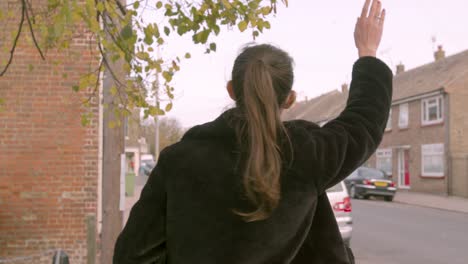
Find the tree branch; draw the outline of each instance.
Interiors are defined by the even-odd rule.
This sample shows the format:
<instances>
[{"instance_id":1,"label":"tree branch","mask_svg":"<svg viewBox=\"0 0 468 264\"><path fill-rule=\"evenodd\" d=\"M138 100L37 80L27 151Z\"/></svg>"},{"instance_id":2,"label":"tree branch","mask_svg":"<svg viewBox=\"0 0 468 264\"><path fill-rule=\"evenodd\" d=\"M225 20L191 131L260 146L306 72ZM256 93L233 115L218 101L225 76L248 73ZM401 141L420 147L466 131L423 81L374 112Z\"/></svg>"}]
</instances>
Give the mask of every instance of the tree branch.
<instances>
[{"instance_id":1,"label":"tree branch","mask_svg":"<svg viewBox=\"0 0 468 264\"><path fill-rule=\"evenodd\" d=\"M97 79L95 85L95 86L92 92L87 99L83 102L84 104L89 103L96 94L96 93L98 90L101 79L100 78L101 73L103 66L103 61L102 59L97 70Z\"/></svg>"},{"instance_id":2,"label":"tree branch","mask_svg":"<svg viewBox=\"0 0 468 264\"><path fill-rule=\"evenodd\" d=\"M26 17L30 30L33 41L36 48L40 54L41 57L44 61L45 59L45 57L36 39L33 28L31 20L29 16L28 11L27 9L24 10ZM26 0L22 0L24 6L26 6Z\"/></svg>"},{"instance_id":3,"label":"tree branch","mask_svg":"<svg viewBox=\"0 0 468 264\"><path fill-rule=\"evenodd\" d=\"M18 31L15 37L12 48L10 51L10 56L8 61L4 68L0 73L0 76L3 76L6 72L11 64L14 56L15 50L17 46L18 40L21 34L25 18L25 13L26 7L24 3L24 1L22 7L22 11L21 20L19 26Z\"/></svg>"},{"instance_id":4,"label":"tree branch","mask_svg":"<svg viewBox=\"0 0 468 264\"><path fill-rule=\"evenodd\" d=\"M113 71L111 66L107 60L104 52L102 48L100 39L98 37L98 47L101 54L102 58L104 64L111 74L113 78L117 83L120 86L125 86L125 85L121 83L119 79L115 74Z\"/></svg>"},{"instance_id":5,"label":"tree branch","mask_svg":"<svg viewBox=\"0 0 468 264\"><path fill-rule=\"evenodd\" d=\"M120 1L121 0L114 0L114 1L117 5L119 9L122 13L124 15L126 15L127 12L125 7L124 7Z\"/></svg>"}]
</instances>

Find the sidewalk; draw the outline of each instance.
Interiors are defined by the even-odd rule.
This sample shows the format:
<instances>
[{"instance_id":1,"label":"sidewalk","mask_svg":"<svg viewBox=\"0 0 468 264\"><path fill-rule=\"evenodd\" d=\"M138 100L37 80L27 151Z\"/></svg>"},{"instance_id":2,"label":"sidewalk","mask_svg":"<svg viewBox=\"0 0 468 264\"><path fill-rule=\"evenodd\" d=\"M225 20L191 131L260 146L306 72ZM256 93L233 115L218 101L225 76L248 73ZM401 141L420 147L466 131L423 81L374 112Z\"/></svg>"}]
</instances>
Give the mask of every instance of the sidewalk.
<instances>
[{"instance_id":1,"label":"sidewalk","mask_svg":"<svg viewBox=\"0 0 468 264\"><path fill-rule=\"evenodd\" d=\"M425 207L427 207L444 210L459 212L468 214L468 199L459 197L451 196L443 196L435 195L404 191L400 190L396 194L394 198L394 202Z\"/></svg>"},{"instance_id":2,"label":"sidewalk","mask_svg":"<svg viewBox=\"0 0 468 264\"><path fill-rule=\"evenodd\" d=\"M129 215L131 209L136 202L137 202L140 197L141 191L143 187L143 185L136 184L135 186L135 190L133 196L127 196L125 199L125 205L124 220L124 224L127 222Z\"/></svg>"}]
</instances>

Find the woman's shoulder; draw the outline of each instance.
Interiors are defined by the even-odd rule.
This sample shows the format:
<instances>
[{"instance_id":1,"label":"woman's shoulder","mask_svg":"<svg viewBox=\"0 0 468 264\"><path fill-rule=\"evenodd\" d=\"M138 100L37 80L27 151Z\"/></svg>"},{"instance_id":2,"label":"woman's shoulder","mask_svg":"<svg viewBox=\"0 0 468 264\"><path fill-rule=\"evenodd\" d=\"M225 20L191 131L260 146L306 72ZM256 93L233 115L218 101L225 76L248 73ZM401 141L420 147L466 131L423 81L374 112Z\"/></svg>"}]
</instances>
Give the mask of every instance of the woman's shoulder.
<instances>
[{"instance_id":1,"label":"woman's shoulder","mask_svg":"<svg viewBox=\"0 0 468 264\"><path fill-rule=\"evenodd\" d=\"M297 120L293 120L284 122L284 126L288 135L287 135L291 141L296 143L297 144L301 145L305 142L307 142L311 140L315 131L318 131L321 127L315 123L308 121L299 119Z\"/></svg>"}]
</instances>

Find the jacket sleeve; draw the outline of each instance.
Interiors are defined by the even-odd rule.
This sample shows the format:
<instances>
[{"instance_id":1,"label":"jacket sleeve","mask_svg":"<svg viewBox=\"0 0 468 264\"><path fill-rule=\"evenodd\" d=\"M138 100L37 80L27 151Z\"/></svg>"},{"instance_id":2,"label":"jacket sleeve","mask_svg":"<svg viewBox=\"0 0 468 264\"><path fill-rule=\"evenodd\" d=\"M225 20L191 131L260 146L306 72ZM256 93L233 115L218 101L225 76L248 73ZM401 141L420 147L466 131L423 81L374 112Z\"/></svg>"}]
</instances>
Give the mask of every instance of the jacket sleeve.
<instances>
[{"instance_id":1,"label":"jacket sleeve","mask_svg":"<svg viewBox=\"0 0 468 264\"><path fill-rule=\"evenodd\" d=\"M367 160L375 151L382 140L389 114L392 96L392 84L393 74L386 64L374 57L363 57L356 61L353 67L352 80L347 104L343 112L335 119L329 122L320 129L313 129L311 133L312 137L310 142L314 145L315 153L321 171L315 179L317 188L320 193L341 181Z\"/></svg>"},{"instance_id":2,"label":"jacket sleeve","mask_svg":"<svg viewBox=\"0 0 468 264\"><path fill-rule=\"evenodd\" d=\"M164 168L164 155L161 153L157 166L153 169L137 203L132 207L128 220L115 245L113 260L113 264L150 263L157 263L158 258L162 258L165 251L166 231L166 194Z\"/></svg>"}]
</instances>

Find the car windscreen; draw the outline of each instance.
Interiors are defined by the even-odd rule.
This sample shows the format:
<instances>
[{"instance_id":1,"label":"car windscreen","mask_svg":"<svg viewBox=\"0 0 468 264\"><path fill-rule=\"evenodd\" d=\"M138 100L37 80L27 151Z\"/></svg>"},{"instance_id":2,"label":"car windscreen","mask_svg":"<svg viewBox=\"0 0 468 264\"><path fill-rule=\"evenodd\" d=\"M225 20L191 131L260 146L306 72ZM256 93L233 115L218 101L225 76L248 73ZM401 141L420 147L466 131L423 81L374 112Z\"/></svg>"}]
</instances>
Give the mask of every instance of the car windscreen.
<instances>
[{"instance_id":1,"label":"car windscreen","mask_svg":"<svg viewBox=\"0 0 468 264\"><path fill-rule=\"evenodd\" d=\"M384 173L382 171L374 169L366 168L360 168L358 174L359 172L360 177L365 178L380 179L384 179L385 177Z\"/></svg>"},{"instance_id":2,"label":"car windscreen","mask_svg":"<svg viewBox=\"0 0 468 264\"><path fill-rule=\"evenodd\" d=\"M327 192L339 192L343 191L343 187L341 182L332 187L327 190Z\"/></svg>"}]
</instances>

